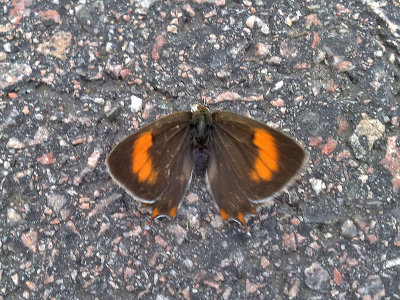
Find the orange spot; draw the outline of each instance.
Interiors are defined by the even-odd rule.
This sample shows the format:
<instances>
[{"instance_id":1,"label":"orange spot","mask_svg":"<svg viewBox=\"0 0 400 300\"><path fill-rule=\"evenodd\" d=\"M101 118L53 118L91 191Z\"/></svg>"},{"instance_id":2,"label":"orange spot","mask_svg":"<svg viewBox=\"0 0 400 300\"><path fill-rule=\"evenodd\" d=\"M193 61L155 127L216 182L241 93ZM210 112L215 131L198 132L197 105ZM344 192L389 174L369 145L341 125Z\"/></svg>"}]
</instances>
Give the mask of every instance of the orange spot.
<instances>
[{"instance_id":1,"label":"orange spot","mask_svg":"<svg viewBox=\"0 0 400 300\"><path fill-rule=\"evenodd\" d=\"M254 167L256 171L258 176L264 180L268 180L268 181L272 179L273 175L270 169L266 165L264 160L260 159L260 157L259 156L256 160ZM261 152L260 150L259 152Z\"/></svg>"},{"instance_id":2,"label":"orange spot","mask_svg":"<svg viewBox=\"0 0 400 300\"><path fill-rule=\"evenodd\" d=\"M145 132L138 138L134 141L135 152L140 153L142 153L148 150L152 145L152 136L151 132Z\"/></svg>"},{"instance_id":3,"label":"orange spot","mask_svg":"<svg viewBox=\"0 0 400 300\"><path fill-rule=\"evenodd\" d=\"M225 210L221 209L219 211L221 216L224 221L228 218L228 216Z\"/></svg>"},{"instance_id":4,"label":"orange spot","mask_svg":"<svg viewBox=\"0 0 400 300\"><path fill-rule=\"evenodd\" d=\"M136 139L133 146L132 159L132 169L133 173L138 174L138 179L140 183L146 181L149 183L153 184L155 181L158 173L154 171L152 165L152 161L148 153L149 148L153 145L151 132L144 132L140 137Z\"/></svg>"},{"instance_id":5,"label":"orange spot","mask_svg":"<svg viewBox=\"0 0 400 300\"><path fill-rule=\"evenodd\" d=\"M145 163L145 164L140 170L138 174L138 176L139 182L143 182L146 181L147 177L148 179L150 175L152 170L152 163L150 159Z\"/></svg>"},{"instance_id":6,"label":"orange spot","mask_svg":"<svg viewBox=\"0 0 400 300\"><path fill-rule=\"evenodd\" d=\"M144 132L140 137L136 139L133 146L132 159L132 169L134 173L137 173L143 166L149 158L147 151L152 145L152 136L150 132Z\"/></svg>"},{"instance_id":7,"label":"orange spot","mask_svg":"<svg viewBox=\"0 0 400 300\"><path fill-rule=\"evenodd\" d=\"M255 181L260 181L260 177L256 171L257 170L253 170L251 173L251 178Z\"/></svg>"},{"instance_id":8,"label":"orange spot","mask_svg":"<svg viewBox=\"0 0 400 300\"><path fill-rule=\"evenodd\" d=\"M155 181L157 177L157 172L153 171L150 175L147 180L150 184L153 184Z\"/></svg>"},{"instance_id":9,"label":"orange spot","mask_svg":"<svg viewBox=\"0 0 400 300\"><path fill-rule=\"evenodd\" d=\"M242 213L240 213L242 212L238 213L237 218L244 227L246 231L248 231L247 227L244 221L244 217Z\"/></svg>"},{"instance_id":10,"label":"orange spot","mask_svg":"<svg viewBox=\"0 0 400 300\"><path fill-rule=\"evenodd\" d=\"M136 153L135 149L132 155L132 169L134 173L140 172L138 171L141 170L147 161L148 161L149 157L146 151L140 154Z\"/></svg>"},{"instance_id":11,"label":"orange spot","mask_svg":"<svg viewBox=\"0 0 400 300\"><path fill-rule=\"evenodd\" d=\"M154 208L154 211L153 209L151 220L152 220L158 216L159 214L160 216L160 213L158 209L159 208Z\"/></svg>"},{"instance_id":12,"label":"orange spot","mask_svg":"<svg viewBox=\"0 0 400 300\"><path fill-rule=\"evenodd\" d=\"M177 205L174 206L169 210L168 215L172 218L176 215L177 209Z\"/></svg>"},{"instance_id":13,"label":"orange spot","mask_svg":"<svg viewBox=\"0 0 400 300\"><path fill-rule=\"evenodd\" d=\"M152 212L152 214L151 218L148 223L149 226L153 225L152 224L153 219L157 217L159 214L159 212L157 208L154 208ZM149 203L150 204L142 203L143 206L150 207L153 205Z\"/></svg>"},{"instance_id":14,"label":"orange spot","mask_svg":"<svg viewBox=\"0 0 400 300\"><path fill-rule=\"evenodd\" d=\"M276 172L279 168L278 159L279 161L279 155L277 147L275 142L275 138L263 129L257 128L254 133L253 144L258 147L257 157L254 163L253 169L250 174L252 179L256 181L260 181L262 179L268 181L272 180L273 176L273 172Z\"/></svg>"}]
</instances>

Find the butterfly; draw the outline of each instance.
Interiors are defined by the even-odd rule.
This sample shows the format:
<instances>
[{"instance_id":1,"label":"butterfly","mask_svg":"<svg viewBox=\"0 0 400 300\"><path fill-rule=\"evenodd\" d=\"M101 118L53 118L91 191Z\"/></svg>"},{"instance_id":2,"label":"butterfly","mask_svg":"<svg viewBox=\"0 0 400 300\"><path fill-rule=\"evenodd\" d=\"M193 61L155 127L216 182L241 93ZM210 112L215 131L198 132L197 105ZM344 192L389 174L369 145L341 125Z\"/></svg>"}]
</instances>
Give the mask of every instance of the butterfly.
<instances>
[{"instance_id":1,"label":"butterfly","mask_svg":"<svg viewBox=\"0 0 400 300\"><path fill-rule=\"evenodd\" d=\"M215 111L211 113L205 105L199 105L196 112L176 112L158 119L132 134L116 145L106 158L106 165L112 178L131 195L153 210L150 222L154 219L163 216L174 217L194 175L206 177L208 188L217 205L222 219L239 221L247 231L244 216L256 213L256 208L290 183L304 164L306 153L298 143L286 135L268 126L253 119L227 111Z\"/></svg>"}]
</instances>

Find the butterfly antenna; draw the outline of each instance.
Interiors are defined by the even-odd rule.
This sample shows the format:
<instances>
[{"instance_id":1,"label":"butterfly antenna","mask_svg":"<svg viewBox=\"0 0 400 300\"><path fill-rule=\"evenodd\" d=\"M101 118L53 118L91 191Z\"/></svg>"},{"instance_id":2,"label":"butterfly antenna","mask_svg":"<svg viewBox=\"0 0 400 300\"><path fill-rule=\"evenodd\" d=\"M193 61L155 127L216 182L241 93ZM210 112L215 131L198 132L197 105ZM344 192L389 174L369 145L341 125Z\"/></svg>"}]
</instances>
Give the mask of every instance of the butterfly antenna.
<instances>
[{"instance_id":1,"label":"butterfly antenna","mask_svg":"<svg viewBox=\"0 0 400 300\"><path fill-rule=\"evenodd\" d=\"M201 98L203 102L203 106L207 108L207 110L209 110L209 106L207 104L207 97L203 95L202 97L201 95Z\"/></svg>"}]
</instances>

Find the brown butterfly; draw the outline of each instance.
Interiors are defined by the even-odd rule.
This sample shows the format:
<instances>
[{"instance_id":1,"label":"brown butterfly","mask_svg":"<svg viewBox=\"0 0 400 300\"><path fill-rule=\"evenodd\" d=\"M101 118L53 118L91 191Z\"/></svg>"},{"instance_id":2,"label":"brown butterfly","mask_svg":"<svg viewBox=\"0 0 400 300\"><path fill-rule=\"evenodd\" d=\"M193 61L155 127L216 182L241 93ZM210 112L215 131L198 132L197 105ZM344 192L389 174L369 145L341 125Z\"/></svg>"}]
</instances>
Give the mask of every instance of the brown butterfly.
<instances>
[{"instance_id":1,"label":"brown butterfly","mask_svg":"<svg viewBox=\"0 0 400 300\"><path fill-rule=\"evenodd\" d=\"M151 220L161 216L174 217L190 183L193 173L201 176L205 174L209 189L218 207L223 220L232 219L240 222L247 229L243 218L248 214L255 214L256 207L279 191L291 181L301 168L305 160L305 151L297 142L280 132L248 117L225 111L217 111L210 113L207 107L200 105L195 112L176 112L158 119L130 135L116 146L107 157L106 162L111 177L131 195L153 209Z\"/></svg>"}]
</instances>

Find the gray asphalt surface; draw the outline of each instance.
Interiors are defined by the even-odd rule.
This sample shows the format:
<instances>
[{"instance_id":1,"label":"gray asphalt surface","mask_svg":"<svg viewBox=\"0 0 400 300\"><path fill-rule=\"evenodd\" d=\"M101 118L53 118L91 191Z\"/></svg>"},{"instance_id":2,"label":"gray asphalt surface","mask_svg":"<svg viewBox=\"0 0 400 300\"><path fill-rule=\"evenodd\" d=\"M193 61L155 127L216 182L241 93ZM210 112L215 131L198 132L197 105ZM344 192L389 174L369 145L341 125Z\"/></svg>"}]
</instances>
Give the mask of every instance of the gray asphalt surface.
<instances>
[{"instance_id":1,"label":"gray asphalt surface","mask_svg":"<svg viewBox=\"0 0 400 300\"><path fill-rule=\"evenodd\" d=\"M131 1L63 1L3 0L0 6L0 299L386 299L400 299L400 143L399 116L400 92L400 3L396 1L234 1L218 0L166 1L143 0ZM247 219L248 234L238 223L223 223L202 178L194 180L175 219L157 219L149 228L150 213L111 180L104 163L107 154L119 141L145 124L173 111L186 110L204 101L214 110L227 110L249 116L287 133L303 145L309 156L308 164L294 184L259 211L258 215Z\"/></svg>"}]
</instances>

